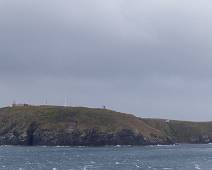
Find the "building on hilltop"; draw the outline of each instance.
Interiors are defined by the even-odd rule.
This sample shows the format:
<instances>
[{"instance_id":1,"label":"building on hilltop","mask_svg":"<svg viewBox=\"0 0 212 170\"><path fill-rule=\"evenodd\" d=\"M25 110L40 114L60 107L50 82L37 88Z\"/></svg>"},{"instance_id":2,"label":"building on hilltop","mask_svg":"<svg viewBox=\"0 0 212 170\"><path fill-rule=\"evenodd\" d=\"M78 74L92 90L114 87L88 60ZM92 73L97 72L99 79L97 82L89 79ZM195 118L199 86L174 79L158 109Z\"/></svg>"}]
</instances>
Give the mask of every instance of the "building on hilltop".
<instances>
[{"instance_id":1,"label":"building on hilltop","mask_svg":"<svg viewBox=\"0 0 212 170\"><path fill-rule=\"evenodd\" d=\"M18 107L29 106L29 104L24 104L26 103L22 104L18 104L14 103L13 102L12 107Z\"/></svg>"}]
</instances>

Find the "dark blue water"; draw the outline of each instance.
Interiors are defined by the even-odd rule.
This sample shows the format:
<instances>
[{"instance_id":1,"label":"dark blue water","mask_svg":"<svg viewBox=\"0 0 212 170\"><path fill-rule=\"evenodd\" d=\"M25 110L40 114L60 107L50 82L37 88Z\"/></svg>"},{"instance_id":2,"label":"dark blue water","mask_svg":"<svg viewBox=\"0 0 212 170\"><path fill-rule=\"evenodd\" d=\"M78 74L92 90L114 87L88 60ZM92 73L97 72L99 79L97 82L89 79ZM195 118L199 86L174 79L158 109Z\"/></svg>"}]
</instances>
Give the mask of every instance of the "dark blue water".
<instances>
[{"instance_id":1,"label":"dark blue water","mask_svg":"<svg viewBox=\"0 0 212 170\"><path fill-rule=\"evenodd\" d=\"M26 147L4 146L0 147L0 169L17 170L116 170L114 169L123 170L137 170L141 169L146 170L192 170L198 169L207 170L212 169L212 145L179 145L175 146L157 146L135 147L126 146L120 147L101 147L97 148L81 147Z\"/></svg>"}]
</instances>

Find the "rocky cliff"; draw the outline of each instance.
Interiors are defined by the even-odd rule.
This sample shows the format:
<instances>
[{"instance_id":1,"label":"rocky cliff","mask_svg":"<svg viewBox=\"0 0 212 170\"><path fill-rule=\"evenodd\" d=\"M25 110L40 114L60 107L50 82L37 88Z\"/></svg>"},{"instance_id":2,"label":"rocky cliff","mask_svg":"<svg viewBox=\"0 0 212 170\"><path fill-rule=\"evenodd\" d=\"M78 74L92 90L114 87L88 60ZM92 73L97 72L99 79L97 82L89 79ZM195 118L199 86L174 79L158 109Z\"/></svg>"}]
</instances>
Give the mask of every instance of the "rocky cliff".
<instances>
[{"instance_id":1,"label":"rocky cliff","mask_svg":"<svg viewBox=\"0 0 212 170\"><path fill-rule=\"evenodd\" d=\"M181 143L208 143L212 141L212 131L211 133L212 123L198 123L174 121L167 122L166 120L152 119L142 119L129 114L126 114L104 109L96 109L80 107L43 106L17 106L15 107L9 107L0 109L0 145L62 145L75 146L79 145L90 146L117 145L144 145L167 144L172 144L176 142Z\"/></svg>"}]
</instances>

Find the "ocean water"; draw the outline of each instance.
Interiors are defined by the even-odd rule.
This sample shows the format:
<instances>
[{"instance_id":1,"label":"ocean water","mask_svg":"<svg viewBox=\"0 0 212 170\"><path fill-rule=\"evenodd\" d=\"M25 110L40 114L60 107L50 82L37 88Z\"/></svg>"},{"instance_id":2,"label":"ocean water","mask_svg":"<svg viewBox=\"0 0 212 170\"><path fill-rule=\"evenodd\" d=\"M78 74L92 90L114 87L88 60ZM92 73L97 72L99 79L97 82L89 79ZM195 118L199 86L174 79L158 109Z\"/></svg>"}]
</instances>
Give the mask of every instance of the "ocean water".
<instances>
[{"instance_id":1,"label":"ocean water","mask_svg":"<svg viewBox=\"0 0 212 170\"><path fill-rule=\"evenodd\" d=\"M102 147L32 147L6 146L0 146L0 169L5 170L68 170L138 170L201 170L212 170L212 145L208 144L209 145L186 145L164 146L147 146L143 147L131 146Z\"/></svg>"}]
</instances>

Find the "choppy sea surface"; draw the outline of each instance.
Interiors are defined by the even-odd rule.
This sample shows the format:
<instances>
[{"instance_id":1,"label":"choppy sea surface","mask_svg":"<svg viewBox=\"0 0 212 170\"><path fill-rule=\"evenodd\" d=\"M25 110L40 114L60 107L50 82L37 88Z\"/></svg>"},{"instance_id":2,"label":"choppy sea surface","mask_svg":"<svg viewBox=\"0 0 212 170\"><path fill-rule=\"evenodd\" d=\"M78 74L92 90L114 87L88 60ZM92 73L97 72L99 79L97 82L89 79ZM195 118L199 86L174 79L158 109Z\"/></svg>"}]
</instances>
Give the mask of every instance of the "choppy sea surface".
<instances>
[{"instance_id":1,"label":"choppy sea surface","mask_svg":"<svg viewBox=\"0 0 212 170\"><path fill-rule=\"evenodd\" d=\"M208 144L209 145L183 145L161 146L143 146L137 147L137 146L91 147L31 147L9 146L0 146L0 169L5 170L75 170L140 170L138 169L147 170L207 170L212 169L212 145Z\"/></svg>"}]
</instances>

